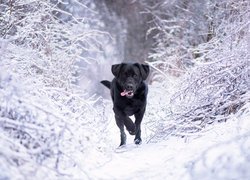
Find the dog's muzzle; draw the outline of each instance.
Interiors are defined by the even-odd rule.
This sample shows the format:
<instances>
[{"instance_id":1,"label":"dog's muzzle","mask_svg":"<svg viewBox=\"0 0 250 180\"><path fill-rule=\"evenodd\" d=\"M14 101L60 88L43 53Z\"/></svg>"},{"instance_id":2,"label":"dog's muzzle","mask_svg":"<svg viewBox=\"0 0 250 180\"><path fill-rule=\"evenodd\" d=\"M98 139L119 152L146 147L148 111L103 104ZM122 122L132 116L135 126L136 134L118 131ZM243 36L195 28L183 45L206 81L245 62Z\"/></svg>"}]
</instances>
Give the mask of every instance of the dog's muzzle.
<instances>
[{"instance_id":1,"label":"dog's muzzle","mask_svg":"<svg viewBox=\"0 0 250 180\"><path fill-rule=\"evenodd\" d=\"M132 98L134 95L135 90L135 86L133 82L131 80L127 80L129 81L122 87L124 88L123 93L122 91L120 95L122 96L126 96L128 98Z\"/></svg>"}]
</instances>

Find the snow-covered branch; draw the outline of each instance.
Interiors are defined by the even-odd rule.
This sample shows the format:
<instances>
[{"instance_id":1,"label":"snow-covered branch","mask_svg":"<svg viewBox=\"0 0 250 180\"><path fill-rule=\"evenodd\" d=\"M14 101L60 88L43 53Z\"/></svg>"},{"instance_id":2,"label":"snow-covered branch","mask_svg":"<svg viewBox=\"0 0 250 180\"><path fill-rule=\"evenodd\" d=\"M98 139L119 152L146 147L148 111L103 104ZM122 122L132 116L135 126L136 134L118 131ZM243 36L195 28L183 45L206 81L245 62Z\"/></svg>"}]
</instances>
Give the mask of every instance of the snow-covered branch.
<instances>
[{"instance_id":1,"label":"snow-covered branch","mask_svg":"<svg viewBox=\"0 0 250 180\"><path fill-rule=\"evenodd\" d=\"M149 62L154 68L159 71L159 81L163 81L162 96L167 97L162 106L162 110L166 111L166 115L160 118L165 120L165 123L157 121L159 125L154 136L160 136L167 137L171 134L183 136L191 135L195 132L200 132L203 128L212 123L225 121L233 114L240 110L250 99L248 91L250 86L249 75L250 70L249 31L249 3L245 1L240 1L236 3L233 0L229 1L219 1L202 4L192 1L182 4L179 0L169 5L169 3L161 4L168 9L164 9L150 10L158 16L157 20L161 25L155 24L161 28L157 35L158 44L152 56L154 62ZM177 18L170 13L175 13L175 7L169 10L167 7L172 5L180 10L180 4L186 9L178 13L178 15L189 21L182 25L182 30L178 31L169 31L169 27L174 23L184 23L174 19ZM166 77L167 73L176 76L180 76L177 81L170 80L177 78ZM187 49L179 52L175 51L183 44ZM180 60L172 57L181 57L182 64L173 65ZM164 12L166 16L164 16L159 12ZM187 66L190 62L192 66ZM196 10L192 9L196 6ZM199 26L199 29L194 29ZM169 105L164 104L169 102ZM213 31L210 31L211 27Z\"/></svg>"},{"instance_id":2,"label":"snow-covered branch","mask_svg":"<svg viewBox=\"0 0 250 180\"><path fill-rule=\"evenodd\" d=\"M88 177L86 164L93 156L100 156L95 161L102 160L106 155L100 153L109 145L102 143L106 137L101 134L105 132L108 121L106 117L103 117L104 106L101 105L102 100L95 96L89 97L88 93L77 86L80 71L78 63L86 63L91 64L97 60L88 58L88 54L100 51L101 45L100 39L108 35L98 29L89 28L90 20L83 16L85 11L96 14L83 3L76 1L70 2L65 6L66 1L40 1L36 0L28 1L3 1L0 5L0 50L1 54L0 61L0 125L1 131L0 136L2 149L0 153L0 170L6 174L0 174L0 178L19 178L23 179L30 176L40 179L47 176L53 179L64 176L70 178ZM83 13L76 14L72 11L80 9ZM97 104L101 104L97 107L93 107Z\"/></svg>"}]
</instances>

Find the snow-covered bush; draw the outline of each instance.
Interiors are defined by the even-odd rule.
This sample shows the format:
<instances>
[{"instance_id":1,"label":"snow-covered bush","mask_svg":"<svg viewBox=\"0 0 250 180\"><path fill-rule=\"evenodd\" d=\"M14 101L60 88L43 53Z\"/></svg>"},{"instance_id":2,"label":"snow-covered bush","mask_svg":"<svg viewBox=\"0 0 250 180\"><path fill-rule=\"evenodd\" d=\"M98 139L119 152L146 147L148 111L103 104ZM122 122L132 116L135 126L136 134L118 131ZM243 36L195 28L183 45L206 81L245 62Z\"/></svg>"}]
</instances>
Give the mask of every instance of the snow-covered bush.
<instances>
[{"instance_id":1,"label":"snow-covered bush","mask_svg":"<svg viewBox=\"0 0 250 180\"><path fill-rule=\"evenodd\" d=\"M185 74L180 77L177 83L171 83L165 75L162 79L166 79L163 83L162 94L163 98L168 92L172 93L169 101L163 102L161 107L165 113L161 118L165 121L158 124L155 136L168 136L169 134L182 135L187 135L201 130L208 124L227 120L230 115L238 111L250 98L248 91L250 86L250 65L249 36L250 38L249 25L249 19L250 15L248 10L250 6L249 2L229 0L231 1L209 1L200 5L202 11L198 11L197 7L193 10L194 6L190 6L191 3L197 5L197 2L192 1L182 4L186 6L183 10L187 16L183 17L191 26L180 27L186 32L191 30L192 34L186 33L182 36L173 29L169 22L176 22L175 17L179 17L179 14L160 17L158 21L163 23L162 30L158 35L165 34L162 38L157 37L160 42L165 41L165 43L158 43L158 48L152 56L155 60L160 59L160 61L150 62L151 66L163 73L167 74L174 69L169 68L172 62L171 57L176 56L186 57L187 61L182 58L182 64L193 64L190 68L185 67ZM173 44L167 37L171 37L178 43L185 41L184 47L188 47L187 51L180 53L171 50L178 50L178 45ZM199 20L201 31L195 31L195 26L197 26L196 18L190 18L197 15L204 18ZM166 6L168 6L168 1L164 1ZM176 3L175 8L180 8ZM180 11L181 16L183 11ZM179 42L178 38L182 39ZM205 36L208 38L201 38Z\"/></svg>"},{"instance_id":2,"label":"snow-covered bush","mask_svg":"<svg viewBox=\"0 0 250 180\"><path fill-rule=\"evenodd\" d=\"M3 54L5 59L12 59L12 61L5 60L3 65L14 72L23 77L32 76L36 76L36 80L44 83L48 86L67 88L71 83L75 81L75 76L78 72L76 64L79 61L85 61L89 63L89 60L84 55L91 51L97 50L100 45L96 39L102 35L101 32L90 29L87 19L83 17L74 17L71 13L59 8L62 3L61 1L53 1L53 3L49 1L14 1L10 3L1 4L1 12L3 20L1 22L1 37L7 39L11 42L8 47L8 51ZM78 2L78 6L82 5L84 10L85 6Z\"/></svg>"},{"instance_id":3,"label":"snow-covered bush","mask_svg":"<svg viewBox=\"0 0 250 180\"><path fill-rule=\"evenodd\" d=\"M3 178L18 178L23 179L31 176L35 179L40 179L61 177L72 178L82 178L87 177L87 170L98 165L108 155L103 153L109 145L106 141L107 136L102 135L106 132L107 118L103 115L104 109L101 98L90 96L77 85L79 73L78 61L91 64L90 58L87 58L89 54L99 49L100 43L97 38L103 37L103 33L90 27L90 20L79 15L74 15L72 9L68 3L72 1L27 1L19 0L17 1L3 1L0 5L0 53L0 112L1 144L3 148L0 154L1 163L0 167ZM77 5L77 9L94 13L83 4L78 1L74 1Z\"/></svg>"},{"instance_id":4,"label":"snow-covered bush","mask_svg":"<svg viewBox=\"0 0 250 180\"><path fill-rule=\"evenodd\" d=\"M44 171L44 176L46 171L50 171L56 167L56 158L60 152L59 147L59 141L65 122L60 121L61 117L58 117L51 107L48 107L48 104L46 100L41 101L36 97L25 92L22 83L18 82L18 80L6 73L2 73L4 71L1 67L0 82L0 106L1 140L1 167L0 165L1 173L0 178L3 179L13 177L22 179L31 173L36 174L37 171ZM48 159L52 158L54 166L48 163ZM47 164L43 167L38 166ZM55 170L54 175L57 174Z\"/></svg>"},{"instance_id":5,"label":"snow-covered bush","mask_svg":"<svg viewBox=\"0 0 250 180\"><path fill-rule=\"evenodd\" d=\"M154 34L154 40L155 44L149 57L151 62L155 62L157 64L153 64L159 69L169 73L173 75L178 76L184 73L183 71L192 64L192 61L194 57L194 53L192 53L192 48L202 43L207 42L211 35L210 28L210 22L209 18L207 14L209 6L209 1L205 3L201 1L194 1L178 0L174 1L168 0L160 0L157 2L144 1L145 11L142 13L151 14L152 18L151 22L152 26L148 31L148 34Z\"/></svg>"},{"instance_id":6,"label":"snow-covered bush","mask_svg":"<svg viewBox=\"0 0 250 180\"><path fill-rule=\"evenodd\" d=\"M250 175L248 170L250 167L250 160L249 162L250 154L249 150L250 144L250 133L249 129L243 126L245 125L249 125L248 120L249 122L250 110L249 102L243 106L242 109L245 113L239 112L234 117L238 119L239 125L244 127L242 128L247 132L244 132L238 136L229 140L219 143L211 147L204 152L202 152L200 156L195 160L191 163L189 165L188 171L190 176L192 180L199 179L208 179L206 180L215 179L249 179Z\"/></svg>"}]
</instances>

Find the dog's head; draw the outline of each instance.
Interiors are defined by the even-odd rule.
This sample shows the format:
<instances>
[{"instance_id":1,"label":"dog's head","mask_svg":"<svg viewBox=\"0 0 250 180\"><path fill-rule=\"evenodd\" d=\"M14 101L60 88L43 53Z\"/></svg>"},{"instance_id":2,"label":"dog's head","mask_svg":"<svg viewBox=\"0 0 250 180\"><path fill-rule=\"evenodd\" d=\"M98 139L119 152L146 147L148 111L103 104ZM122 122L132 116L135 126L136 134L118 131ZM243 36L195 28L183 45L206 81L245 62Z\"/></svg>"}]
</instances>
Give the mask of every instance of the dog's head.
<instances>
[{"instance_id":1,"label":"dog's head","mask_svg":"<svg viewBox=\"0 0 250 180\"><path fill-rule=\"evenodd\" d=\"M122 64L118 64L112 65L111 71L116 78L118 82L122 89L121 96L125 96L129 98L132 98L137 90L141 84L144 79L145 81L149 74L149 66L147 65L136 63L132 64L128 63L120 63Z\"/></svg>"}]
</instances>

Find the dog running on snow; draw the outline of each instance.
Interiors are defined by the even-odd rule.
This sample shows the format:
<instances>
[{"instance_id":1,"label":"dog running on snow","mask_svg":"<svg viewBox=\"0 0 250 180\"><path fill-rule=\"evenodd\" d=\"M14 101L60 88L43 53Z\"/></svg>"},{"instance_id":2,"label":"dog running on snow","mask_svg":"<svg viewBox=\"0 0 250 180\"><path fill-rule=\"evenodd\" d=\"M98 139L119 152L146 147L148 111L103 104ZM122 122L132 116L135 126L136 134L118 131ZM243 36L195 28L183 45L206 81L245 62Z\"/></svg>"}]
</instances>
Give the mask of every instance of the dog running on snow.
<instances>
[{"instance_id":1,"label":"dog running on snow","mask_svg":"<svg viewBox=\"0 0 250 180\"><path fill-rule=\"evenodd\" d=\"M144 114L146 107L148 89L147 85L144 81L148 77L149 73L149 66L144 64L134 63L122 63L118 64L112 65L111 70L114 76L112 82L105 80L101 81L101 83L110 89L112 101L113 101L113 109L115 116L116 123L120 130L120 135L121 141L120 146L125 145L126 143L126 135L124 129L124 125L128 131L131 135L135 135L134 143L139 145L142 141L141 136L141 124ZM133 115L135 116L135 123L128 117Z\"/></svg>"}]
</instances>

